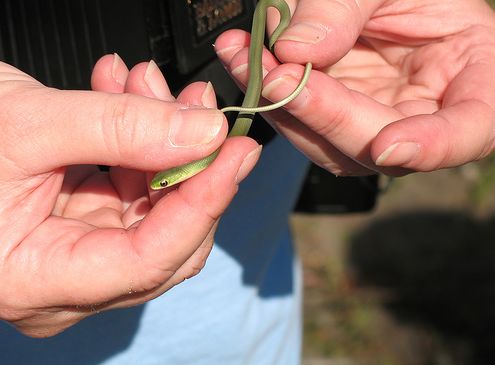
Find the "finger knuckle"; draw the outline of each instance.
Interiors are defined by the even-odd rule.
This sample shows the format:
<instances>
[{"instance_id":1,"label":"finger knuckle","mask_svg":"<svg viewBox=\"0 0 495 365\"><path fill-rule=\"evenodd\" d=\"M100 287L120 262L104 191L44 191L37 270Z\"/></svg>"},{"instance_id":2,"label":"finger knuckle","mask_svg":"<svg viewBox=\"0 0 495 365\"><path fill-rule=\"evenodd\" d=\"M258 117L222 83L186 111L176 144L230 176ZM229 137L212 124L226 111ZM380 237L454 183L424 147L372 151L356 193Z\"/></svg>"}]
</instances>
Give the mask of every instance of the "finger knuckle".
<instances>
[{"instance_id":1,"label":"finger knuckle","mask_svg":"<svg viewBox=\"0 0 495 365\"><path fill-rule=\"evenodd\" d=\"M156 290L162 286L172 278L176 273L176 269L168 269L156 267L152 267L154 268L147 269L141 277L140 282L135 291L142 292L150 292Z\"/></svg>"},{"instance_id":2,"label":"finger knuckle","mask_svg":"<svg viewBox=\"0 0 495 365\"><path fill-rule=\"evenodd\" d=\"M187 265L182 272L184 279L189 279L197 275L201 272L205 265L205 260L198 260L188 265Z\"/></svg>"},{"instance_id":3,"label":"finger knuckle","mask_svg":"<svg viewBox=\"0 0 495 365\"><path fill-rule=\"evenodd\" d=\"M116 152L124 159L132 156L139 138L139 125L138 121L139 115L139 109L135 101L135 97L129 94L124 94L120 95L111 95L106 103L104 112L102 130L105 144L109 150Z\"/></svg>"},{"instance_id":4,"label":"finger knuckle","mask_svg":"<svg viewBox=\"0 0 495 365\"><path fill-rule=\"evenodd\" d=\"M27 315L25 312L9 308L1 308L0 306L0 319L10 323L14 323L24 319Z\"/></svg>"}]
</instances>

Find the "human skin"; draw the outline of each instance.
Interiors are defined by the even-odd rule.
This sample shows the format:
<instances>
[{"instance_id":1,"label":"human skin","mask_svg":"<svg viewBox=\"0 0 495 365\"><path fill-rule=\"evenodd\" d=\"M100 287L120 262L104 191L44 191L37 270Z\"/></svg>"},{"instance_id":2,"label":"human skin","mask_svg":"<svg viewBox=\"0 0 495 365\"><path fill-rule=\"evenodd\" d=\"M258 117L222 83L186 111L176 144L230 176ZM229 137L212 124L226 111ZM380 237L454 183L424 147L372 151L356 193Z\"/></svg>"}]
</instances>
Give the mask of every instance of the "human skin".
<instances>
[{"instance_id":1,"label":"human skin","mask_svg":"<svg viewBox=\"0 0 495 365\"><path fill-rule=\"evenodd\" d=\"M282 110L265 115L272 125L317 164L338 175L363 175L381 172L391 175L401 175L414 171L429 171L461 165L487 156L495 146L495 14L483 0L432 1L428 0L409 1L401 0L378 1L362 0L288 0L293 16L290 27L281 35L275 47L279 61L266 50L263 63L266 73L263 95L272 102L279 100L295 88L302 74L304 62L312 62L316 68L302 94ZM216 53L241 86L246 80L247 47L250 38L245 32L234 30L221 35L215 45ZM274 10L270 15L269 29L273 30L279 20Z\"/></svg>"},{"instance_id":2,"label":"human skin","mask_svg":"<svg viewBox=\"0 0 495 365\"><path fill-rule=\"evenodd\" d=\"M216 108L214 90L206 84L194 84L184 90L177 100L169 98L165 81L154 62L129 71L121 58L111 55L102 58L95 67L92 80L94 91L62 91L48 88L9 65L0 62L0 260L0 317L28 336L49 337L97 312L140 304L152 299L200 271L211 248L218 219L237 191L238 185L255 164L260 152L259 146L250 138L239 138L227 141L217 159L210 169L184 183L176 190L164 192L149 192L150 171L156 171L206 156L222 145L227 131L226 119ZM113 166L108 173L100 172L95 164Z\"/></svg>"}]
</instances>

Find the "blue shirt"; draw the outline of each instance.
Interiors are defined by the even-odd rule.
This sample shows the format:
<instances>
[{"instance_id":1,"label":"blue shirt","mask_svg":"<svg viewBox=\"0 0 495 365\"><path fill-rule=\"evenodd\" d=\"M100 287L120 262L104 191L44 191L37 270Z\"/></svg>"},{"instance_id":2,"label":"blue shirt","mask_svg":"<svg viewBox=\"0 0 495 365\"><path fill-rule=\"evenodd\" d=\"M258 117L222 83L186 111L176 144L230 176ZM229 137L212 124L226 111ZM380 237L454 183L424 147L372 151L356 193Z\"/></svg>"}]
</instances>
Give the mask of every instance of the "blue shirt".
<instances>
[{"instance_id":1,"label":"blue shirt","mask_svg":"<svg viewBox=\"0 0 495 365\"><path fill-rule=\"evenodd\" d=\"M254 171L242 184L238 194L221 221L216 237L216 242L204 269L196 276L182 283L155 300L138 307L101 313L85 320L61 334L47 339L33 339L23 336L5 323L0 323L0 365L176 365L180 364L217 365L221 364L294 365L300 363L301 321L301 281L299 265L291 243L288 221L306 172L307 160L283 138L277 137L264 147L261 159Z\"/></svg>"}]
</instances>

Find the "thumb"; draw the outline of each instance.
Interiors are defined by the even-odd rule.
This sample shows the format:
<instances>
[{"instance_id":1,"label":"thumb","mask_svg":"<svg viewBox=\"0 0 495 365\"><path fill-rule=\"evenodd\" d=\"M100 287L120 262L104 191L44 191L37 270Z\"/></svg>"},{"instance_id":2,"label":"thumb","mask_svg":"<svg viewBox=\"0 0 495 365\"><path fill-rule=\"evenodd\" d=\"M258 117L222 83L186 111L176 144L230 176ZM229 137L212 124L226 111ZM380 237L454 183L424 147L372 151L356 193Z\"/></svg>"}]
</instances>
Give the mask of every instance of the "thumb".
<instances>
[{"instance_id":1,"label":"thumb","mask_svg":"<svg viewBox=\"0 0 495 365\"><path fill-rule=\"evenodd\" d=\"M311 61L316 68L321 68L335 63L341 58L353 47L361 32L364 25L378 5L378 1L363 0L358 2L354 0L299 0L296 5L291 0L291 8L293 15L289 27L281 34L276 45L276 55L283 64L289 62L302 64ZM278 23L278 17L270 13L268 27L271 32Z\"/></svg>"},{"instance_id":2,"label":"thumb","mask_svg":"<svg viewBox=\"0 0 495 365\"><path fill-rule=\"evenodd\" d=\"M5 155L29 173L39 173L49 171L58 167L76 164L97 164L114 166L118 165L141 170L158 170L191 161L203 157L218 148L223 141L227 132L227 123L223 114L219 110L195 107L191 108L177 102L165 102L135 95L125 94L114 94L90 91L63 91L38 86L12 92L10 96L1 98L0 108L3 112L0 116L4 131L0 137L0 145L7 149Z\"/></svg>"}]
</instances>

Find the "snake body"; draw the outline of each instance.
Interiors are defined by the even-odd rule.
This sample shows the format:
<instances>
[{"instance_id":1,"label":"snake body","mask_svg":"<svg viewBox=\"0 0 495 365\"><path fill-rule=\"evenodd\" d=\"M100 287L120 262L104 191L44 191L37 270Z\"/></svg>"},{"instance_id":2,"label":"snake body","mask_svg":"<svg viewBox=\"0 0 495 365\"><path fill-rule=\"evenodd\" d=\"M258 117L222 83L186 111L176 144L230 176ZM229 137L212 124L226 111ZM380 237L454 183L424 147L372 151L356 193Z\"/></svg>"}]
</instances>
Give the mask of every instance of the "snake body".
<instances>
[{"instance_id":1,"label":"snake body","mask_svg":"<svg viewBox=\"0 0 495 365\"><path fill-rule=\"evenodd\" d=\"M257 5L254 14L251 35L251 41L249 49L249 59L248 63L249 71L249 77L248 84L243 102L241 107L228 107L221 109L222 112L237 111L239 112L233 127L227 136L242 136L247 135L252 123L255 113L273 110L286 104L295 98L301 91L304 87L309 77L311 70L311 63L306 64L304 75L296 89L287 97L275 104L259 107L258 106L261 94L263 78L262 63L262 56L265 33L267 10L270 6L277 9L280 15L280 21L277 27L272 34L269 40L269 47L271 51L275 43L279 36L287 27L290 21L290 10L285 0L260 0ZM155 190L162 189L179 183L193 176L207 168L215 159L219 155L220 148L208 156L203 159L159 172L155 175L150 184L150 187Z\"/></svg>"}]
</instances>

